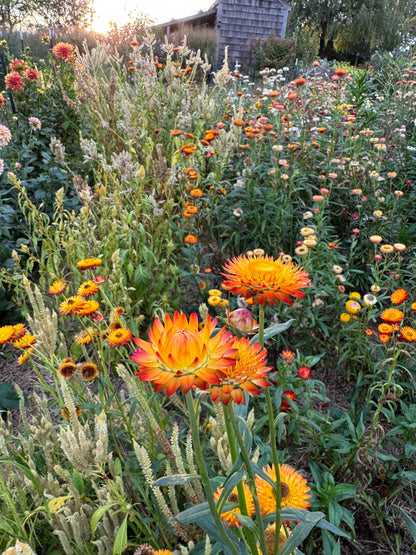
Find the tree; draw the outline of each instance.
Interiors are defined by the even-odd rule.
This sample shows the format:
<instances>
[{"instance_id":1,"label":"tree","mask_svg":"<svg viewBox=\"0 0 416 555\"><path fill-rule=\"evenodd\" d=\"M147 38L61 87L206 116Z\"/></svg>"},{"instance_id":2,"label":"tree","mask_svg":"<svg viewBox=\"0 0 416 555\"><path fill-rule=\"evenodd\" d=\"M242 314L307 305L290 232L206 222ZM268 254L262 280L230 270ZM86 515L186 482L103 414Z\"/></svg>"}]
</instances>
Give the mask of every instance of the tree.
<instances>
[{"instance_id":1,"label":"tree","mask_svg":"<svg viewBox=\"0 0 416 555\"><path fill-rule=\"evenodd\" d=\"M3 32L9 32L13 31L14 27L23 21L31 11L31 0L0 0L0 27Z\"/></svg>"}]
</instances>

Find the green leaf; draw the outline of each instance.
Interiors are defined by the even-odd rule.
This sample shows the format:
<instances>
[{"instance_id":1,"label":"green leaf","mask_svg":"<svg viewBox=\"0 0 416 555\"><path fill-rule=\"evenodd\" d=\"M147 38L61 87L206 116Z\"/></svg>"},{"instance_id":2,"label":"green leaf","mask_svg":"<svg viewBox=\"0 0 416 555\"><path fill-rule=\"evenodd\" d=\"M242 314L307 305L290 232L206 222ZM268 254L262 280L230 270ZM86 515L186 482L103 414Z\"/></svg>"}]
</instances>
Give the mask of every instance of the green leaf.
<instances>
[{"instance_id":1,"label":"green leaf","mask_svg":"<svg viewBox=\"0 0 416 555\"><path fill-rule=\"evenodd\" d=\"M171 518L184 525L193 523L202 518L206 517L211 514L208 503L206 502L193 506L190 508L183 511L177 515Z\"/></svg>"},{"instance_id":2,"label":"green leaf","mask_svg":"<svg viewBox=\"0 0 416 555\"><path fill-rule=\"evenodd\" d=\"M128 514L126 514L124 519L117 533L114 544L113 549L113 555L121 555L124 550L128 545L127 536Z\"/></svg>"},{"instance_id":3,"label":"green leaf","mask_svg":"<svg viewBox=\"0 0 416 555\"><path fill-rule=\"evenodd\" d=\"M315 513L316 517L315 516L316 520L311 520L309 521L305 520L299 523L288 537L285 543L282 548L279 552L279 555L291 555L296 547L300 545L313 529L317 521L321 518L319 513Z\"/></svg>"},{"instance_id":4,"label":"green leaf","mask_svg":"<svg viewBox=\"0 0 416 555\"><path fill-rule=\"evenodd\" d=\"M112 507L117 503L114 502L100 507L95 511L91 518L91 533L94 534L98 523L105 513Z\"/></svg>"},{"instance_id":5,"label":"green leaf","mask_svg":"<svg viewBox=\"0 0 416 555\"><path fill-rule=\"evenodd\" d=\"M160 487L170 486L183 485L191 481L198 480L202 479L200 475L184 474L174 474L168 476L162 477L156 480L153 484L153 486Z\"/></svg>"},{"instance_id":6,"label":"green leaf","mask_svg":"<svg viewBox=\"0 0 416 555\"><path fill-rule=\"evenodd\" d=\"M292 325L293 319L290 320L284 323L272 325L264 330L264 339L265 341L270 338L286 330ZM252 345L257 342L259 341L259 334L256 334L250 341L250 345Z\"/></svg>"},{"instance_id":7,"label":"green leaf","mask_svg":"<svg viewBox=\"0 0 416 555\"><path fill-rule=\"evenodd\" d=\"M241 470L231 475L230 474L223 485L223 490L218 501L218 510L222 512L222 507L225 501L229 496L236 486L241 482L244 477L246 473L244 470Z\"/></svg>"},{"instance_id":8,"label":"green leaf","mask_svg":"<svg viewBox=\"0 0 416 555\"><path fill-rule=\"evenodd\" d=\"M399 510L402 514L405 520L408 527L410 533L415 543L416 543L416 522L411 519L408 514L398 507Z\"/></svg>"}]
</instances>

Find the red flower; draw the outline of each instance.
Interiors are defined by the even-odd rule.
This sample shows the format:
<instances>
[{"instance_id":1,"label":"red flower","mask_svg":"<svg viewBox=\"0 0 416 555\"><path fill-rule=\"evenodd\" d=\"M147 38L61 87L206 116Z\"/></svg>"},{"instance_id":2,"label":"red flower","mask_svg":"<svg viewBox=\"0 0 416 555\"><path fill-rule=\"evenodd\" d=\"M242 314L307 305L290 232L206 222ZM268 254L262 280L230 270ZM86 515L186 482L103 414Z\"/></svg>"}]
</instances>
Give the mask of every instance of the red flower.
<instances>
[{"instance_id":1,"label":"red flower","mask_svg":"<svg viewBox=\"0 0 416 555\"><path fill-rule=\"evenodd\" d=\"M25 71L24 76L30 81L37 81L37 80L39 76L39 72L37 70L30 68Z\"/></svg>"},{"instance_id":2,"label":"red flower","mask_svg":"<svg viewBox=\"0 0 416 555\"><path fill-rule=\"evenodd\" d=\"M281 401L280 411L283 412L288 412L292 408L288 401L283 397ZM291 401L296 401L296 394L292 391L286 391L282 394L288 399Z\"/></svg>"},{"instance_id":3,"label":"red flower","mask_svg":"<svg viewBox=\"0 0 416 555\"><path fill-rule=\"evenodd\" d=\"M54 46L52 50L54 55L58 58L65 60L67 62L71 62L75 60L75 46L68 43L60 42Z\"/></svg>"},{"instance_id":4,"label":"red flower","mask_svg":"<svg viewBox=\"0 0 416 555\"><path fill-rule=\"evenodd\" d=\"M303 367L298 368L297 373L298 376L303 379L306 380L310 379L311 375L311 371L309 367L305 366L301 366Z\"/></svg>"},{"instance_id":5,"label":"red flower","mask_svg":"<svg viewBox=\"0 0 416 555\"><path fill-rule=\"evenodd\" d=\"M10 89L14 92L20 92L22 91L24 87L24 83L23 78L18 72L14 72L9 74L5 77L6 88Z\"/></svg>"}]
</instances>

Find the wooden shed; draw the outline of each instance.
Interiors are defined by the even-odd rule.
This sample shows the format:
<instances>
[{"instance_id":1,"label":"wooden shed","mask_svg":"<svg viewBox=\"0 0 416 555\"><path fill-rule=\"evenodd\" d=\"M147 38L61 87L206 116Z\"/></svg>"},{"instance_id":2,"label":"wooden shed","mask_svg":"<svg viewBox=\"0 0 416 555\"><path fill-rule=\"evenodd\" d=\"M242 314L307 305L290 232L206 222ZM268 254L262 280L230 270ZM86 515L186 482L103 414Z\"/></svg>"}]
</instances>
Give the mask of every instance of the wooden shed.
<instances>
[{"instance_id":1,"label":"wooden shed","mask_svg":"<svg viewBox=\"0 0 416 555\"><path fill-rule=\"evenodd\" d=\"M275 37L284 39L286 31L286 27L290 6L285 0L216 0L208 11L189 17L171 21L157 26L159 28L163 28L168 37L171 32L177 29L182 25L203 26L215 27L217 34L217 51L214 69L221 67L226 46L228 46L228 57L230 69L237 63L246 66L253 62L251 50L252 44L258 39L267 39L272 33Z\"/></svg>"}]
</instances>

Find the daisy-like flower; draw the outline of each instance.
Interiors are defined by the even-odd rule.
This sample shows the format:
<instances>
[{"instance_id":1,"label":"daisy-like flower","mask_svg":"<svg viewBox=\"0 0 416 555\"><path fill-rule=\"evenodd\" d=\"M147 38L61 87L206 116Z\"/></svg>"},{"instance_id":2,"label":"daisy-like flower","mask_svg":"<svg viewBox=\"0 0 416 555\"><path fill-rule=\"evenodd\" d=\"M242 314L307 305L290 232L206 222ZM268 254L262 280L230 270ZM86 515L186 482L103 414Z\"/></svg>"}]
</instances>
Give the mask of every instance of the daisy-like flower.
<instances>
[{"instance_id":1,"label":"daisy-like flower","mask_svg":"<svg viewBox=\"0 0 416 555\"><path fill-rule=\"evenodd\" d=\"M372 306L377 303L377 299L374 295L367 293L369 294L365 294L363 298L363 301L366 306Z\"/></svg>"},{"instance_id":2,"label":"daisy-like flower","mask_svg":"<svg viewBox=\"0 0 416 555\"><path fill-rule=\"evenodd\" d=\"M29 80L30 81L37 81L37 80L39 76L39 72L36 70L32 68L30 68L26 70L24 74L25 78Z\"/></svg>"},{"instance_id":3,"label":"daisy-like flower","mask_svg":"<svg viewBox=\"0 0 416 555\"><path fill-rule=\"evenodd\" d=\"M9 342L13 338L14 332L15 334L14 326L10 325L8 325L0 327L0 345Z\"/></svg>"},{"instance_id":4,"label":"daisy-like flower","mask_svg":"<svg viewBox=\"0 0 416 555\"><path fill-rule=\"evenodd\" d=\"M310 379L311 375L311 370L310 368L306 366L301 366L303 367L298 368L297 373L298 376L303 379L306 380Z\"/></svg>"},{"instance_id":5,"label":"daisy-like flower","mask_svg":"<svg viewBox=\"0 0 416 555\"><path fill-rule=\"evenodd\" d=\"M385 322L378 326L378 332L382 334L392 334L393 332L393 327L392 325Z\"/></svg>"},{"instance_id":6,"label":"daisy-like flower","mask_svg":"<svg viewBox=\"0 0 416 555\"><path fill-rule=\"evenodd\" d=\"M243 527L238 517L241 513L240 507L235 507L234 509L221 513L221 520L225 522L226 525L232 528L235 526L238 528ZM249 486L245 483L243 483L244 494L248 516L252 517L251 516L254 512L254 503L252 495ZM237 487L235 487L231 494L227 497L227 502L234 503L239 503L239 500ZM219 487L214 493L214 498L217 503L220 498L223 488Z\"/></svg>"},{"instance_id":7,"label":"daisy-like flower","mask_svg":"<svg viewBox=\"0 0 416 555\"><path fill-rule=\"evenodd\" d=\"M387 343L390 339L391 336L389 334L385 334L379 333L379 340L383 343Z\"/></svg>"},{"instance_id":8,"label":"daisy-like flower","mask_svg":"<svg viewBox=\"0 0 416 555\"><path fill-rule=\"evenodd\" d=\"M255 257L242 255L229 261L224 267L226 280L222 284L223 288L243 297L249 305L266 303L272 305L281 301L292 304L291 296L301 299L304 295L301 289L309 286L309 275L291 262L285 264L280 257L276 260L268 256Z\"/></svg>"},{"instance_id":9,"label":"daisy-like flower","mask_svg":"<svg viewBox=\"0 0 416 555\"><path fill-rule=\"evenodd\" d=\"M172 555L172 552L168 550L163 549L161 550L154 551L153 555Z\"/></svg>"},{"instance_id":10,"label":"daisy-like flower","mask_svg":"<svg viewBox=\"0 0 416 555\"><path fill-rule=\"evenodd\" d=\"M192 245L197 243L198 242L197 238L193 235L188 235L184 238L184 242L187 244L191 244Z\"/></svg>"},{"instance_id":11,"label":"daisy-like flower","mask_svg":"<svg viewBox=\"0 0 416 555\"><path fill-rule=\"evenodd\" d=\"M84 300L83 304L77 309L76 314L79 316L88 316L93 314L98 311L99 307L99 303L97 301L93 300L86 301Z\"/></svg>"},{"instance_id":12,"label":"daisy-like flower","mask_svg":"<svg viewBox=\"0 0 416 555\"><path fill-rule=\"evenodd\" d=\"M77 370L77 366L78 365L74 364L72 357L64 360L58 369L58 374L65 379L70 379L74 374Z\"/></svg>"},{"instance_id":13,"label":"daisy-like flower","mask_svg":"<svg viewBox=\"0 0 416 555\"><path fill-rule=\"evenodd\" d=\"M224 370L225 374L219 385L214 385L211 389L211 395L214 403L222 402L226 406L232 400L237 404L245 404L245 391L251 395L260 395L259 387L268 387L269 384L266 379L269 371L272 367L266 366L266 362L267 350L261 350L261 346L258 342L250 345L249 338L243 338L232 341L232 347L237 349L233 366L229 367Z\"/></svg>"},{"instance_id":14,"label":"daisy-like flower","mask_svg":"<svg viewBox=\"0 0 416 555\"><path fill-rule=\"evenodd\" d=\"M118 347L127 345L131 340L133 336L132 332L128 329L121 327L112 331L107 337L107 341L111 347Z\"/></svg>"},{"instance_id":15,"label":"daisy-like flower","mask_svg":"<svg viewBox=\"0 0 416 555\"><path fill-rule=\"evenodd\" d=\"M81 331L78 335L75 340L76 343L80 345L85 345L91 343L96 336L97 334L97 330L93 328L89 328Z\"/></svg>"},{"instance_id":16,"label":"daisy-like flower","mask_svg":"<svg viewBox=\"0 0 416 555\"><path fill-rule=\"evenodd\" d=\"M91 280L82 283L78 289L77 295L84 297L88 297L98 292L99 290L98 284Z\"/></svg>"},{"instance_id":17,"label":"daisy-like flower","mask_svg":"<svg viewBox=\"0 0 416 555\"><path fill-rule=\"evenodd\" d=\"M349 314L356 314L361 310L361 306L359 302L355 300L351 299L345 303L345 307Z\"/></svg>"},{"instance_id":18,"label":"daisy-like flower","mask_svg":"<svg viewBox=\"0 0 416 555\"><path fill-rule=\"evenodd\" d=\"M306 509L312 505L308 500L312 496L308 493L310 490L306 480L301 474L291 467L285 464L279 464L279 468L281 485L281 507L287 506L299 509ZM255 479L257 494L261 510L263 516L276 511L276 505L275 488L257 474ZM276 473L274 465L269 465L262 469L272 481L276 482Z\"/></svg>"},{"instance_id":19,"label":"daisy-like flower","mask_svg":"<svg viewBox=\"0 0 416 555\"><path fill-rule=\"evenodd\" d=\"M292 408L291 404L289 403L287 399L291 401L296 401L296 394L292 391L288 391L283 392L284 397L282 397L280 409L281 412L287 412L291 410Z\"/></svg>"},{"instance_id":20,"label":"daisy-like flower","mask_svg":"<svg viewBox=\"0 0 416 555\"><path fill-rule=\"evenodd\" d=\"M380 252L384 253L385 254L389 254L393 252L394 252L394 247L391 245L385 244L380 246Z\"/></svg>"},{"instance_id":21,"label":"daisy-like flower","mask_svg":"<svg viewBox=\"0 0 416 555\"><path fill-rule=\"evenodd\" d=\"M199 331L198 316L194 313L190 315L189 322L185 315L175 312L174 317L165 316L164 325L157 317L152 328L149 332L149 342L136 338L135 341L139 348L130 358L139 364L140 369L136 375L143 381L150 381L154 383L156 392L166 388L168 397L180 388L183 393L188 392L194 385L205 390L208 383L216 386L225 375L226 369L235 363L235 354L238 350L231 346L230 339L231 333L222 328L215 336L211 337L217 323L217 319L212 320L208 314L203 328Z\"/></svg>"},{"instance_id":22,"label":"daisy-like flower","mask_svg":"<svg viewBox=\"0 0 416 555\"><path fill-rule=\"evenodd\" d=\"M24 351L19 357L18 356L17 363L18 365L22 365L26 363L30 358L34 351L34 349L33 348L29 348L25 350Z\"/></svg>"},{"instance_id":23,"label":"daisy-like flower","mask_svg":"<svg viewBox=\"0 0 416 555\"><path fill-rule=\"evenodd\" d=\"M208 292L210 296L216 296L220 297L222 296L222 292L220 290L216 289L210 289Z\"/></svg>"},{"instance_id":24,"label":"daisy-like flower","mask_svg":"<svg viewBox=\"0 0 416 555\"><path fill-rule=\"evenodd\" d=\"M86 381L91 381L95 379L99 373L97 365L91 362L86 362L81 366L80 371L82 378Z\"/></svg>"},{"instance_id":25,"label":"daisy-like flower","mask_svg":"<svg viewBox=\"0 0 416 555\"><path fill-rule=\"evenodd\" d=\"M395 305L399 305L403 303L408 297L408 293L406 290L402 289L397 289L399 290L394 291L391 296L391 302Z\"/></svg>"},{"instance_id":26,"label":"daisy-like flower","mask_svg":"<svg viewBox=\"0 0 416 555\"><path fill-rule=\"evenodd\" d=\"M401 311L397 309L393 308L389 308L389 309L384 310L380 317L384 321L390 323L397 323L401 322L404 318L404 313Z\"/></svg>"},{"instance_id":27,"label":"daisy-like flower","mask_svg":"<svg viewBox=\"0 0 416 555\"><path fill-rule=\"evenodd\" d=\"M22 323L20 323L13 326L14 330L14 333L11 339L12 342L15 342L27 333L27 329L25 325Z\"/></svg>"},{"instance_id":28,"label":"daisy-like flower","mask_svg":"<svg viewBox=\"0 0 416 555\"><path fill-rule=\"evenodd\" d=\"M345 323L349 322L351 319L351 314L347 313L341 313L340 318L341 321Z\"/></svg>"},{"instance_id":29,"label":"daisy-like flower","mask_svg":"<svg viewBox=\"0 0 416 555\"><path fill-rule=\"evenodd\" d=\"M24 72L28 69L28 65L27 64L24 60L18 59L13 59L10 63L10 68L12 72Z\"/></svg>"},{"instance_id":30,"label":"daisy-like flower","mask_svg":"<svg viewBox=\"0 0 416 555\"><path fill-rule=\"evenodd\" d=\"M13 343L13 347L17 349L27 349L32 345L35 343L36 339L34 335L26 333Z\"/></svg>"},{"instance_id":31,"label":"daisy-like flower","mask_svg":"<svg viewBox=\"0 0 416 555\"><path fill-rule=\"evenodd\" d=\"M77 263L78 268L82 270L90 269L94 269L96 268L102 264L102 260L101 259L93 258L88 258L82 260Z\"/></svg>"},{"instance_id":32,"label":"daisy-like flower","mask_svg":"<svg viewBox=\"0 0 416 555\"><path fill-rule=\"evenodd\" d=\"M405 326L401 328L400 332L402 337L407 341L411 342L415 342L416 340L416 330L413 328L409 326Z\"/></svg>"},{"instance_id":33,"label":"daisy-like flower","mask_svg":"<svg viewBox=\"0 0 416 555\"><path fill-rule=\"evenodd\" d=\"M267 555L272 555L274 552L275 541L276 531L276 523L274 522L268 526L264 531L265 535L266 544L267 550ZM278 548L278 552L281 550L291 532L286 526L286 528L282 525L279 532ZM260 546L257 547L260 553Z\"/></svg>"},{"instance_id":34,"label":"daisy-like flower","mask_svg":"<svg viewBox=\"0 0 416 555\"><path fill-rule=\"evenodd\" d=\"M73 296L64 300L60 305L59 310L61 314L70 315L76 313L86 301L83 297L77 296Z\"/></svg>"},{"instance_id":35,"label":"daisy-like flower","mask_svg":"<svg viewBox=\"0 0 416 555\"><path fill-rule=\"evenodd\" d=\"M67 62L71 62L75 60L75 46L68 43L63 42L59 42L54 46L52 50L54 55L59 58Z\"/></svg>"},{"instance_id":36,"label":"daisy-like flower","mask_svg":"<svg viewBox=\"0 0 416 555\"><path fill-rule=\"evenodd\" d=\"M219 306L221 303L221 299L219 296L215 295L216 296L209 296L208 301L206 302L212 306Z\"/></svg>"},{"instance_id":37,"label":"daisy-like flower","mask_svg":"<svg viewBox=\"0 0 416 555\"><path fill-rule=\"evenodd\" d=\"M67 283L62 280L58 280L54 282L49 287L49 293L52 295L59 295L65 291L67 287Z\"/></svg>"},{"instance_id":38,"label":"daisy-like flower","mask_svg":"<svg viewBox=\"0 0 416 555\"><path fill-rule=\"evenodd\" d=\"M33 117L29 117L28 119L29 125L33 128L31 129L40 130L42 126L40 119L39 121L39 118Z\"/></svg>"}]
</instances>

